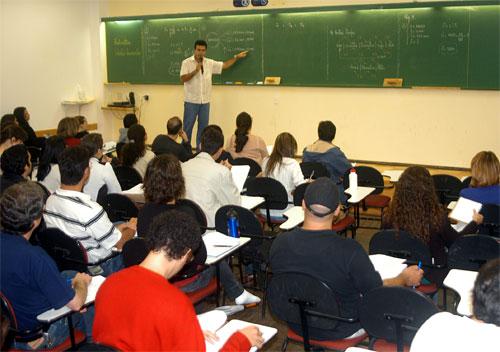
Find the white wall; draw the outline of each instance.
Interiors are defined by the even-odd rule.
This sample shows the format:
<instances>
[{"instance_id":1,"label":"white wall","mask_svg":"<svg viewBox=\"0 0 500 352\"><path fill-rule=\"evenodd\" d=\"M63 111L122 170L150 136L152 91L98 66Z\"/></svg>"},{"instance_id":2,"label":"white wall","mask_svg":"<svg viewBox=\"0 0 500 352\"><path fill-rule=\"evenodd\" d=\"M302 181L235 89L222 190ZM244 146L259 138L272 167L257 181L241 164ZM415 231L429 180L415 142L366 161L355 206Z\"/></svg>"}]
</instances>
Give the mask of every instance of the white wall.
<instances>
[{"instance_id":1,"label":"white wall","mask_svg":"<svg viewBox=\"0 0 500 352\"><path fill-rule=\"evenodd\" d=\"M9 0L2 0L1 15L1 79L0 110L2 114L10 112L17 106L26 106L32 115L30 123L35 130L55 128L62 117L77 115L78 107L62 107L61 100L76 98L76 87L79 83L89 97L102 97L101 68L99 57L99 4L92 1L65 1L43 0L39 1ZM81 113L87 116L89 122L96 122L100 114L99 101L82 107Z\"/></svg>"},{"instance_id":2,"label":"white wall","mask_svg":"<svg viewBox=\"0 0 500 352\"><path fill-rule=\"evenodd\" d=\"M244 109L254 117L254 133L262 136L268 144L272 144L276 135L283 131L289 131L297 138L300 150L316 139L316 126L319 121L331 118L337 126L336 143L343 149L349 158L361 160L413 163L447 166L468 167L471 158L478 150L493 150L500 156L500 93L496 91L471 91L428 89L396 89L320 88L217 86L213 89L211 109L211 123L221 124L226 136L234 131L234 117ZM175 115L182 116L182 87L169 85L138 85L134 86L108 86L104 98L112 101L117 92L125 93L133 89L137 95L150 94L151 100L143 105L142 120L151 137L163 132L166 118ZM127 16L151 14L234 10L231 0L185 0L181 1L109 1L104 11L109 16ZM284 0L278 1L270 0L270 7L320 6L353 3L345 0L317 1ZM113 131L120 127L121 121L114 119ZM377 3L390 2L410 2L404 0L394 1L376 1ZM375 2L359 0L355 3Z\"/></svg>"}]
</instances>

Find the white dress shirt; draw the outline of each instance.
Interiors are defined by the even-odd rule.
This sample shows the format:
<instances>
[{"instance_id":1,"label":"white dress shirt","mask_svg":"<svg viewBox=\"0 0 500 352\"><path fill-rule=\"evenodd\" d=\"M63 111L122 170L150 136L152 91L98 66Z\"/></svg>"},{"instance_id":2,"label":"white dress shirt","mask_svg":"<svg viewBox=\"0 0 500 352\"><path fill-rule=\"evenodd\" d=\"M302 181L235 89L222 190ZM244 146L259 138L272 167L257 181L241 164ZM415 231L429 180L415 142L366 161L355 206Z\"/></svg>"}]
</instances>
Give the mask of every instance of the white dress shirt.
<instances>
[{"instance_id":1,"label":"white dress shirt","mask_svg":"<svg viewBox=\"0 0 500 352\"><path fill-rule=\"evenodd\" d=\"M469 318L455 315L448 312L441 312L432 316L421 326L412 342L410 352L447 351L459 352L482 351L480 352L498 351L499 347L500 327L493 324L482 323Z\"/></svg>"},{"instance_id":2,"label":"white dress shirt","mask_svg":"<svg viewBox=\"0 0 500 352\"><path fill-rule=\"evenodd\" d=\"M52 228L58 228L68 235L78 240L87 251L90 262L94 262L105 258L112 254L111 248L121 239L121 233L111 222L103 208L97 203L91 200L89 195L80 192L68 190L58 189L47 200L44 212L44 217L47 227Z\"/></svg>"},{"instance_id":3,"label":"white dress shirt","mask_svg":"<svg viewBox=\"0 0 500 352\"><path fill-rule=\"evenodd\" d=\"M204 104L209 103L212 89L212 74L221 74L223 65L223 62L205 58L203 60L203 74L201 70L197 73L188 81L184 83L185 102L200 104ZM196 68L198 63L196 62L194 55L182 61L180 76L193 72Z\"/></svg>"},{"instance_id":4,"label":"white dress shirt","mask_svg":"<svg viewBox=\"0 0 500 352\"><path fill-rule=\"evenodd\" d=\"M194 158L189 160L182 164L182 172L185 180L186 194L186 198L194 201L202 208L207 218L208 226L214 226L215 222L215 214L218 209L223 206L232 204L237 205L241 205L241 197L232 177L231 172L227 167L216 163L208 153L201 152Z\"/></svg>"},{"instance_id":5,"label":"white dress shirt","mask_svg":"<svg viewBox=\"0 0 500 352\"><path fill-rule=\"evenodd\" d=\"M107 185L107 193L120 193L122 190L112 167L110 163L101 164L97 158L93 157L90 160L90 176L86 184L83 189L83 193L89 194L93 201L97 201L98 193L102 186Z\"/></svg>"}]
</instances>

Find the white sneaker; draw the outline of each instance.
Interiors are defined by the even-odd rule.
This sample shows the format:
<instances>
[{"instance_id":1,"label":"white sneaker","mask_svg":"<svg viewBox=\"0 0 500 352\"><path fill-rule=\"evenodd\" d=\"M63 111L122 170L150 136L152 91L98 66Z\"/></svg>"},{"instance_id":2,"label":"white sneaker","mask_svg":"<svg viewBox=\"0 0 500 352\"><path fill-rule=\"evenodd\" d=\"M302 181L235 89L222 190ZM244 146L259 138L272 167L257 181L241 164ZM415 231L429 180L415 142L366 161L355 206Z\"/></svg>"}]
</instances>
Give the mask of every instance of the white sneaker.
<instances>
[{"instance_id":1,"label":"white sneaker","mask_svg":"<svg viewBox=\"0 0 500 352\"><path fill-rule=\"evenodd\" d=\"M259 303L261 302L261 299L258 297L245 290L244 290L242 294L235 299L235 303L238 305L246 305L250 304Z\"/></svg>"}]
</instances>

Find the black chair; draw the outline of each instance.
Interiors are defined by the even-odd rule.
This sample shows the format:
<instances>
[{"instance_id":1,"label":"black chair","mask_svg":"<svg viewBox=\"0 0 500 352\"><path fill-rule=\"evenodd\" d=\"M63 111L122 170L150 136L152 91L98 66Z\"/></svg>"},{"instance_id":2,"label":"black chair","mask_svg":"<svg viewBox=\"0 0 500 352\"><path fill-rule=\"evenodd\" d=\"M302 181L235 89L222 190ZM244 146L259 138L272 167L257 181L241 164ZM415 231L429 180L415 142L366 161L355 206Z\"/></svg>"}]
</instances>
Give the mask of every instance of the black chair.
<instances>
[{"instance_id":1,"label":"black chair","mask_svg":"<svg viewBox=\"0 0 500 352\"><path fill-rule=\"evenodd\" d=\"M140 237L136 237L131 239L124 243L122 250L122 255L123 263L125 268L139 264L145 259L149 252L144 238Z\"/></svg>"},{"instance_id":2,"label":"black chair","mask_svg":"<svg viewBox=\"0 0 500 352\"><path fill-rule=\"evenodd\" d=\"M43 336L45 331L49 328L49 324L42 324L31 330L20 330L18 326L17 319L13 308L8 298L0 291L1 309L1 314L9 319L9 329L3 346L8 351L8 347L14 340L21 343L25 343L36 340ZM86 337L84 332L74 329L72 322L71 313L67 317L68 321L69 337L62 343L51 348L50 351L58 352L73 349L79 344L85 341Z\"/></svg>"},{"instance_id":3,"label":"black chair","mask_svg":"<svg viewBox=\"0 0 500 352\"><path fill-rule=\"evenodd\" d=\"M106 203L106 197L108 193L108 189L106 184L99 189L97 197L96 202L102 206Z\"/></svg>"},{"instance_id":4,"label":"black chair","mask_svg":"<svg viewBox=\"0 0 500 352\"><path fill-rule=\"evenodd\" d=\"M123 190L127 190L132 188L143 181L141 175L134 168L126 166L118 166L113 169L122 189Z\"/></svg>"},{"instance_id":5,"label":"black chair","mask_svg":"<svg viewBox=\"0 0 500 352\"><path fill-rule=\"evenodd\" d=\"M449 249L448 254L448 267L451 269L460 269L465 270L478 271L485 262L500 257L500 243L493 237L486 235L465 235L456 239Z\"/></svg>"},{"instance_id":6,"label":"black chair","mask_svg":"<svg viewBox=\"0 0 500 352\"><path fill-rule=\"evenodd\" d=\"M207 221L205 213L203 211L199 205L195 202L191 200L187 199L179 199L176 201L176 205L179 206L179 209L181 212L183 207L187 207L191 209L192 213L195 215L195 219L200 227L201 232L203 233L207 230L211 230L214 229L207 226Z\"/></svg>"},{"instance_id":7,"label":"black chair","mask_svg":"<svg viewBox=\"0 0 500 352\"><path fill-rule=\"evenodd\" d=\"M234 165L248 165L250 166L250 170L248 176L249 177L255 177L262 171L261 167L257 162L252 159L248 158L240 157L241 158L236 158L232 160L231 164Z\"/></svg>"},{"instance_id":8,"label":"black chair","mask_svg":"<svg viewBox=\"0 0 500 352\"><path fill-rule=\"evenodd\" d=\"M431 175L434 182L436 192L440 203L447 206L449 202L458 200L460 191L464 187L461 181L457 177L450 175L442 174L437 175Z\"/></svg>"},{"instance_id":9,"label":"black chair","mask_svg":"<svg viewBox=\"0 0 500 352\"><path fill-rule=\"evenodd\" d=\"M93 273L89 271L89 267L94 267L119 254L115 253L97 262L89 262L87 252L80 242L64 233L64 232L57 228L48 228L37 234L37 239L39 244L55 262L59 270L59 271L72 270L79 272L85 272L92 275Z\"/></svg>"},{"instance_id":10,"label":"black chair","mask_svg":"<svg viewBox=\"0 0 500 352\"><path fill-rule=\"evenodd\" d=\"M466 177L461 181L462 185L462 189L464 188L468 188L470 185L472 178L472 176L467 176L469 177Z\"/></svg>"},{"instance_id":11,"label":"black chair","mask_svg":"<svg viewBox=\"0 0 500 352\"><path fill-rule=\"evenodd\" d=\"M272 229L277 224L284 222L284 220L274 221L271 219L270 210L283 210L287 208L288 204L288 195L284 186L277 180L267 177L256 177L254 178L248 178L246 184L247 190L246 194L249 196L259 196L265 199L264 205L266 210L266 222Z\"/></svg>"},{"instance_id":12,"label":"black chair","mask_svg":"<svg viewBox=\"0 0 500 352\"><path fill-rule=\"evenodd\" d=\"M293 192L293 204L296 206L301 206L305 193L306 190L310 183L308 181L297 186Z\"/></svg>"},{"instance_id":13,"label":"black chair","mask_svg":"<svg viewBox=\"0 0 500 352\"><path fill-rule=\"evenodd\" d=\"M355 323L358 319L351 317L343 317L334 291L325 283L308 274L293 272L273 274L267 289L267 295L271 312L279 319L287 323L288 331L281 349L285 351L290 340L303 343L304 351L312 351L312 346L338 350L342 350L356 345L366 338L366 333L358 338L331 340L315 340L310 338L310 329L334 330L339 322Z\"/></svg>"},{"instance_id":14,"label":"black chair","mask_svg":"<svg viewBox=\"0 0 500 352\"><path fill-rule=\"evenodd\" d=\"M370 349L378 351L393 351L395 346L398 352L403 352L405 345L408 349L417 331L426 320L433 315L439 312L438 308L429 298L417 291L410 288L400 287L384 287L382 286L374 289L364 295L359 308L359 317L361 324L370 337Z\"/></svg>"},{"instance_id":15,"label":"black chair","mask_svg":"<svg viewBox=\"0 0 500 352\"><path fill-rule=\"evenodd\" d=\"M103 202L102 206L106 212L111 222L126 221L130 220L130 218L137 217L138 213L138 209L134 202L125 195L114 193L104 195L101 201Z\"/></svg>"},{"instance_id":16,"label":"black chair","mask_svg":"<svg viewBox=\"0 0 500 352\"><path fill-rule=\"evenodd\" d=\"M372 187L376 189L361 202L364 211L369 207L380 209L380 222L382 225L383 219L383 213L385 208L389 205L391 198L388 196L380 194L385 190L384 179L381 173L375 168L367 166L356 166L355 168L358 178L358 186L363 187ZM349 174L352 168L346 171L343 178L343 183L344 189L348 189L350 185L349 182ZM394 187L392 185L386 188Z\"/></svg>"},{"instance_id":17,"label":"black chair","mask_svg":"<svg viewBox=\"0 0 500 352\"><path fill-rule=\"evenodd\" d=\"M325 177L330 178L330 175L326 167L322 164L318 162L301 162L300 165L304 178L309 178L314 179L322 177Z\"/></svg>"},{"instance_id":18,"label":"black chair","mask_svg":"<svg viewBox=\"0 0 500 352\"><path fill-rule=\"evenodd\" d=\"M500 206L495 204L484 204L481 209L480 213L484 216L483 223L479 226L478 233L484 234L499 238L500 236Z\"/></svg>"}]
</instances>

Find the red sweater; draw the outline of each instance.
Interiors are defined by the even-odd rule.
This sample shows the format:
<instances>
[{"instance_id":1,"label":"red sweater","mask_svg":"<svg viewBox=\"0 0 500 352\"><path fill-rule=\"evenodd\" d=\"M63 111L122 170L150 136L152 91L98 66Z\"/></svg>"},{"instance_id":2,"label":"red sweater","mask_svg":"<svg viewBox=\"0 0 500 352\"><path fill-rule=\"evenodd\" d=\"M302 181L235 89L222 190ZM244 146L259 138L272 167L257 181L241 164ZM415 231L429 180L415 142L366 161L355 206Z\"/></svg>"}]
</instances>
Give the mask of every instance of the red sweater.
<instances>
[{"instance_id":1,"label":"red sweater","mask_svg":"<svg viewBox=\"0 0 500 352\"><path fill-rule=\"evenodd\" d=\"M97 342L112 346L124 351L205 351L205 343L203 334L191 302L184 293L172 285L163 277L151 271L139 266L134 266L109 276L99 290L95 302L95 317L93 327L93 339ZM239 332L232 335L220 351L248 351L251 346L247 338Z\"/></svg>"}]
</instances>

